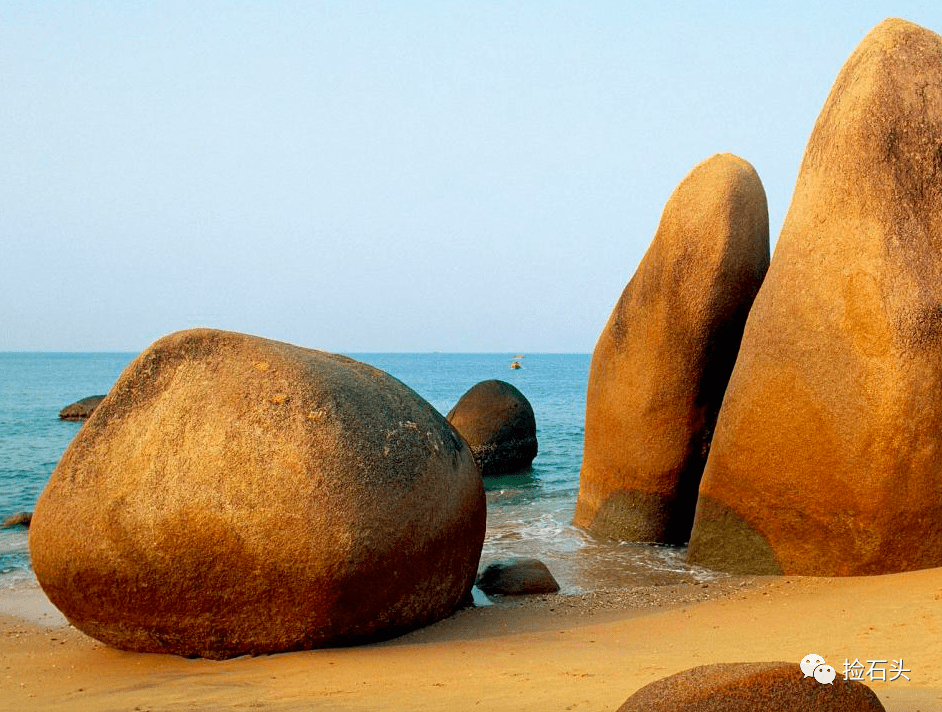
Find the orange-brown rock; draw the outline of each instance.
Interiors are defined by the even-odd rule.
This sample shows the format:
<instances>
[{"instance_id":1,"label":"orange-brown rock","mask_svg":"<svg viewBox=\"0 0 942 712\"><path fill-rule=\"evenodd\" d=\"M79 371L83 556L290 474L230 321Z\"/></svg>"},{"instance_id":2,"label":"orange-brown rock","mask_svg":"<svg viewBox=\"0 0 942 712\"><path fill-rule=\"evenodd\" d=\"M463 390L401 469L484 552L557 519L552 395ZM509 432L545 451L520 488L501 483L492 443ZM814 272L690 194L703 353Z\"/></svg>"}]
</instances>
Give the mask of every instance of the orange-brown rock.
<instances>
[{"instance_id":1,"label":"orange-brown rock","mask_svg":"<svg viewBox=\"0 0 942 712\"><path fill-rule=\"evenodd\" d=\"M865 684L851 680L845 681L839 673L830 684L821 683L813 677L805 677L797 663L777 662L723 663L695 667L656 681L640 689L619 708L618 712L758 712L885 712L885 708L874 693Z\"/></svg>"},{"instance_id":2,"label":"orange-brown rock","mask_svg":"<svg viewBox=\"0 0 942 712\"><path fill-rule=\"evenodd\" d=\"M162 338L131 364L70 445L36 506L30 532L30 549L37 578L50 599L78 629L117 648L219 658L245 654L349 644L389 637L445 617L467 599L475 577L485 530L484 487L467 445L445 419L413 391L385 373L347 358L241 334L195 329Z\"/></svg>"},{"instance_id":3,"label":"orange-brown rock","mask_svg":"<svg viewBox=\"0 0 942 712\"><path fill-rule=\"evenodd\" d=\"M725 387L735 360L748 310L769 264L768 217L765 192L753 167L738 157L724 153L702 162L684 179L667 203L656 235L638 269L623 292L597 344L592 359L587 397L584 455L575 523L603 536L636 541L683 543L689 538L699 482Z\"/></svg>"},{"instance_id":4,"label":"orange-brown rock","mask_svg":"<svg viewBox=\"0 0 942 712\"><path fill-rule=\"evenodd\" d=\"M467 441L482 475L496 475L517 472L530 466L538 451L535 416L531 405L524 395L514 386L504 381L494 379L480 382L467 391L447 415L447 419Z\"/></svg>"},{"instance_id":5,"label":"orange-brown rock","mask_svg":"<svg viewBox=\"0 0 942 712\"><path fill-rule=\"evenodd\" d=\"M861 575L942 566L942 397L942 37L902 20L887 20L866 37L842 69L815 126L806 151L793 198L767 278L755 302L719 419L703 479L690 549L690 560L710 567L740 572L821 575Z\"/></svg>"}]
</instances>

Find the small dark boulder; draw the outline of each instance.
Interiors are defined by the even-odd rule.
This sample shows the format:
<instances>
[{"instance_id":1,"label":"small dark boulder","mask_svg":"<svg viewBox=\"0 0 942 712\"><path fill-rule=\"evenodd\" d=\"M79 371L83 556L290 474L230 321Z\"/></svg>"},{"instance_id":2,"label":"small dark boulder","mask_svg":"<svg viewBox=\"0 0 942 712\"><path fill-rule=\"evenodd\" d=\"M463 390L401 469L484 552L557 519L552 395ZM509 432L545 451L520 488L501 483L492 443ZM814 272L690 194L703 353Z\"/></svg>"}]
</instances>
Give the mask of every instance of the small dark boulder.
<instances>
[{"instance_id":1,"label":"small dark boulder","mask_svg":"<svg viewBox=\"0 0 942 712\"><path fill-rule=\"evenodd\" d=\"M59 414L60 418L66 420L84 420L90 417L92 413L105 397L105 395L94 395L79 400L63 408Z\"/></svg>"},{"instance_id":2,"label":"small dark boulder","mask_svg":"<svg viewBox=\"0 0 942 712\"><path fill-rule=\"evenodd\" d=\"M658 680L638 690L619 708L618 712L752 712L759 710L768 712L886 712L874 692L861 682L845 681L839 673L831 683L823 683L811 676L805 677L797 663L779 662L760 662L756 663L723 663L695 667Z\"/></svg>"},{"instance_id":3,"label":"small dark boulder","mask_svg":"<svg viewBox=\"0 0 942 712\"><path fill-rule=\"evenodd\" d=\"M522 393L514 386L504 381L494 379L480 382L467 391L448 414L447 419L469 444L475 461L482 475L498 475L519 471L530 466L538 451L535 416L531 405Z\"/></svg>"},{"instance_id":4,"label":"small dark boulder","mask_svg":"<svg viewBox=\"0 0 942 712\"><path fill-rule=\"evenodd\" d=\"M1 528L10 528L18 526L29 527L32 517L32 512L21 511L13 514L4 521L0 527Z\"/></svg>"},{"instance_id":5,"label":"small dark boulder","mask_svg":"<svg viewBox=\"0 0 942 712\"><path fill-rule=\"evenodd\" d=\"M495 561L486 567L476 580L476 586L486 594L518 595L529 594L554 593L559 590L559 585L544 563L534 558L517 557Z\"/></svg>"}]
</instances>

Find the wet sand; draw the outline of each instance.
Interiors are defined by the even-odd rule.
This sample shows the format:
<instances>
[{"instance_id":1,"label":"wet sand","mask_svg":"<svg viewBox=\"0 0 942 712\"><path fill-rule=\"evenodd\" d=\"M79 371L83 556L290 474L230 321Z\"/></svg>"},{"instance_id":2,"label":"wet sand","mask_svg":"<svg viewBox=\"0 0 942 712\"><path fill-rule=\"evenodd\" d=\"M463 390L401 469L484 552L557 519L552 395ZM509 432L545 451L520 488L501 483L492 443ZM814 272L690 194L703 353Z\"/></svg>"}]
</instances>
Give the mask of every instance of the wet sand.
<instances>
[{"instance_id":1,"label":"wet sand","mask_svg":"<svg viewBox=\"0 0 942 712\"><path fill-rule=\"evenodd\" d=\"M890 712L928 712L942 709L942 568L887 576L838 579L783 577L728 579L707 584L670 584L565 596L540 596L504 600L495 605L463 610L445 621L384 643L354 648L300 652L218 662L114 651L71 628L38 589L0 591L0 686L4 708L13 710L114 711L231 710L577 710L614 712L633 691L656 679L693 666L716 662L798 660L810 653L820 654L841 674L845 659L876 660L903 660L911 681L868 682Z\"/></svg>"}]
</instances>

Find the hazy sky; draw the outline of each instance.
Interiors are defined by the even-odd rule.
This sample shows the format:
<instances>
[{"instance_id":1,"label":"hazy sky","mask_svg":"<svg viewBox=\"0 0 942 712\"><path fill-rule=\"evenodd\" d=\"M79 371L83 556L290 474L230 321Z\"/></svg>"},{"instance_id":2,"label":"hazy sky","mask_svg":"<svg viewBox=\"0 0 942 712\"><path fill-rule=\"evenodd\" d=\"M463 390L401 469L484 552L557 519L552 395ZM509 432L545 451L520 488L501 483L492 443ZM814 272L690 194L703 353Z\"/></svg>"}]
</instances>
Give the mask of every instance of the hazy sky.
<instances>
[{"instance_id":1,"label":"hazy sky","mask_svg":"<svg viewBox=\"0 0 942 712\"><path fill-rule=\"evenodd\" d=\"M0 350L141 350L165 333L196 326L222 327L331 351L591 351L611 309L647 248L672 190L695 165L716 152L733 152L754 164L767 190L773 243L783 222L809 133L841 66L867 32L887 16L898 16L942 32L942 2L741 2L374 2L54 2L1 0L0 28Z\"/></svg>"}]
</instances>

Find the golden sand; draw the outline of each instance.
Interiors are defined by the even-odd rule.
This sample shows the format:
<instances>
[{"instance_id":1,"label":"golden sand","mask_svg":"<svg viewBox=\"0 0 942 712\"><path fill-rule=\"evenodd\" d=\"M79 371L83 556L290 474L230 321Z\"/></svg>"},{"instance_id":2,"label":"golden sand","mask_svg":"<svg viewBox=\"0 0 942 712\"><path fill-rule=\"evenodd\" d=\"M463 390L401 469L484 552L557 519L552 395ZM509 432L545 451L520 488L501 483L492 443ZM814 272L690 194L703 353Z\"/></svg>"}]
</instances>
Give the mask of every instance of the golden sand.
<instances>
[{"instance_id":1,"label":"golden sand","mask_svg":"<svg viewBox=\"0 0 942 712\"><path fill-rule=\"evenodd\" d=\"M688 602L703 590L695 586L673 586L645 597L614 592L584 596L543 596L462 611L442 622L389 642L361 647L290 653L218 662L112 650L71 628L38 589L0 592L0 707L12 710L106 711L111 710L450 710L570 710L612 712L635 690L654 680L690 667L715 662L798 660L811 652L822 656L841 674L846 660L873 660L902 661L910 681L869 682L889 712L927 712L942 709L942 568L876 577L835 578L776 577L756 580L747 585L719 584L711 600Z\"/></svg>"}]
</instances>

